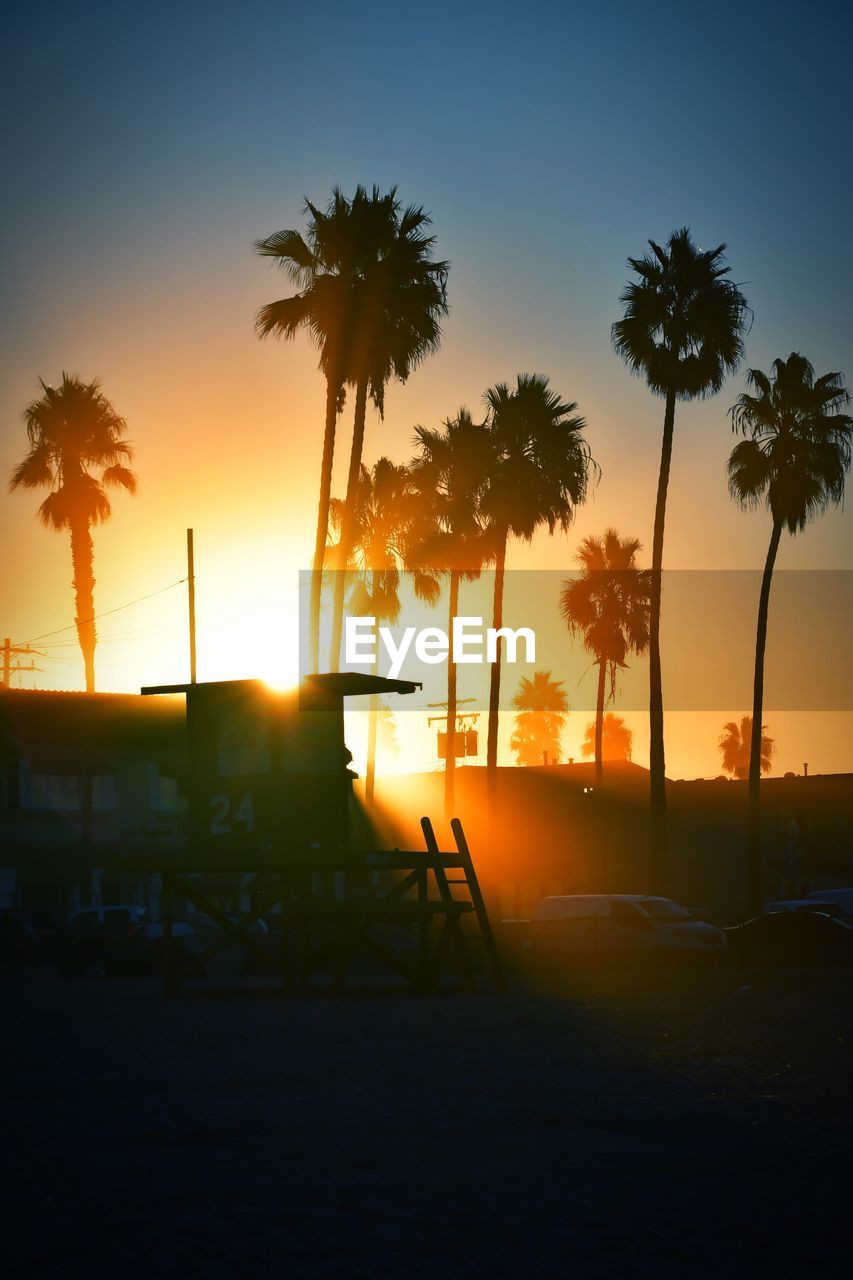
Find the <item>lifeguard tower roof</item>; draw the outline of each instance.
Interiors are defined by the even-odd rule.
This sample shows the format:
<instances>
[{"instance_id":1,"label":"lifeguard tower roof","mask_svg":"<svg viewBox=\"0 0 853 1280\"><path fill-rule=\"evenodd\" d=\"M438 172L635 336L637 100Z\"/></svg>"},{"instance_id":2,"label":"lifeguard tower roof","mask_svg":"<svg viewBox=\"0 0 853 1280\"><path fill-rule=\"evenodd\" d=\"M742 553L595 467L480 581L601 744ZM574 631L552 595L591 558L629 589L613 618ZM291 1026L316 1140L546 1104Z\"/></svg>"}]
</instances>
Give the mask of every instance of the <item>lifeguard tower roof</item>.
<instances>
[{"instance_id":1,"label":"lifeguard tower roof","mask_svg":"<svg viewBox=\"0 0 853 1280\"><path fill-rule=\"evenodd\" d=\"M327 693L333 697L340 697L388 693L409 694L422 687L420 682L397 680L355 672L311 674L303 678L302 684ZM141 687L141 695L185 693L198 688L217 688L263 685L262 681L255 679L240 679L208 682L201 684L184 683Z\"/></svg>"}]
</instances>

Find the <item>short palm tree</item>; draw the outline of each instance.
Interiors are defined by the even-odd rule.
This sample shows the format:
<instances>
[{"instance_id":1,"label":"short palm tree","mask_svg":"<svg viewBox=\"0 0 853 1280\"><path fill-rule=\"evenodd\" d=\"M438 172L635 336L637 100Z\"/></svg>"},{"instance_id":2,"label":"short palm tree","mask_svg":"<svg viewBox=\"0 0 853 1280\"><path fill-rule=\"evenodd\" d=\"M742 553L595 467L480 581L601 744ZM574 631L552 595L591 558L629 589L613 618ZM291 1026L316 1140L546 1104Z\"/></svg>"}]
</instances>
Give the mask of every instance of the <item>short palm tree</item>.
<instances>
[{"instance_id":1,"label":"short palm tree","mask_svg":"<svg viewBox=\"0 0 853 1280\"><path fill-rule=\"evenodd\" d=\"M106 522L112 511L106 488L117 487L134 494L137 487L137 477L128 465L134 452L125 438L126 424L100 389L98 380L86 383L63 372L61 386L53 387L41 381L42 395L28 406L24 414L30 447L27 455L12 473L10 488L50 489L39 509L40 518L47 528L70 531L75 601L75 625L84 662L86 692L95 691L96 628L95 624L92 526Z\"/></svg>"},{"instance_id":2,"label":"short palm tree","mask_svg":"<svg viewBox=\"0 0 853 1280\"><path fill-rule=\"evenodd\" d=\"M553 680L549 671L536 671L531 680L523 676L511 703L516 711L515 726L510 745L520 766L560 763L562 757L561 740L570 706L563 682Z\"/></svg>"},{"instance_id":3,"label":"short palm tree","mask_svg":"<svg viewBox=\"0 0 853 1280\"><path fill-rule=\"evenodd\" d=\"M577 506L585 500L590 484L598 472L583 434L586 423L575 402L564 402L544 375L519 374L514 389L500 383L485 393L493 451L489 482L480 506L488 527L488 537L495 566L493 626L498 631L503 625L503 598L507 547L511 535L529 541L540 527L569 530ZM497 762L502 643L498 636L495 661L491 666L487 755L490 791L494 792Z\"/></svg>"},{"instance_id":4,"label":"short palm tree","mask_svg":"<svg viewBox=\"0 0 853 1280\"><path fill-rule=\"evenodd\" d=\"M582 753L587 759L594 758L598 748L604 761L631 761L633 746L633 732L627 725L621 716L609 712L604 715L601 737L601 746L597 748L598 734L598 720L587 723L582 749Z\"/></svg>"},{"instance_id":5,"label":"short palm tree","mask_svg":"<svg viewBox=\"0 0 853 1280\"><path fill-rule=\"evenodd\" d=\"M425 572L447 577L449 586L448 635L452 635L454 618L458 615L460 582L477 578L488 554L480 507L489 477L493 440L485 424L475 422L464 406L437 431L417 426L415 437L416 453L409 468L416 497L415 518L411 527L409 560L422 566ZM445 812L450 817L454 803L454 780L456 759L457 667L450 654L448 664L447 731L445 762Z\"/></svg>"},{"instance_id":6,"label":"short palm tree","mask_svg":"<svg viewBox=\"0 0 853 1280\"><path fill-rule=\"evenodd\" d=\"M597 779L601 779L604 757L603 745L604 713L608 679L610 699L615 696L617 672L625 667L629 656L644 653L648 647L651 582L651 572L639 569L636 560L641 544L634 538L621 538L615 529L609 528L601 538L589 537L581 541L576 558L581 568L580 575L563 583L560 600L561 613L571 632L581 636L584 644L598 666L598 684L596 708L594 750Z\"/></svg>"},{"instance_id":7,"label":"short palm tree","mask_svg":"<svg viewBox=\"0 0 853 1280\"><path fill-rule=\"evenodd\" d=\"M729 489L734 500L747 509L765 505L773 521L759 598L752 717L752 745L749 772L749 854L750 906L758 910L762 903L760 800L761 735L764 689L764 662L771 581L783 529L796 536L814 518L843 499L846 474L850 466L853 419L842 411L850 401L841 373L828 373L816 379L812 365L801 355L793 352L787 360L775 359L770 375L754 368L746 375L750 391L741 394L731 411L733 429L745 437L734 446L728 464Z\"/></svg>"},{"instance_id":8,"label":"short palm tree","mask_svg":"<svg viewBox=\"0 0 853 1280\"><path fill-rule=\"evenodd\" d=\"M732 721L725 724L718 743L722 756L723 770L738 779L743 780L749 777L752 737L752 717L748 714L741 717L740 722ZM776 744L765 732L766 726L762 724L760 736L760 768L762 773L769 773Z\"/></svg>"},{"instance_id":9,"label":"short palm tree","mask_svg":"<svg viewBox=\"0 0 853 1280\"><path fill-rule=\"evenodd\" d=\"M665 767L660 639L661 590L665 517L673 439L676 401L714 395L741 361L748 308L739 287L726 278L729 268L724 265L725 245L702 251L692 242L688 228L672 232L665 248L649 240L650 254L627 260L638 278L628 283L620 299L625 307L623 317L612 325L612 342L632 372L644 377L651 391L665 398L663 434L654 523L650 625L650 792L653 875L658 889L666 891L667 855Z\"/></svg>"},{"instance_id":10,"label":"short palm tree","mask_svg":"<svg viewBox=\"0 0 853 1280\"><path fill-rule=\"evenodd\" d=\"M299 290L295 295L263 305L256 316L256 329L261 338L272 334L289 340L305 330L320 350L320 367L326 378L325 418L319 499L311 582L309 627L310 671L319 671L319 642L322 578L328 530L337 418L344 403L345 386L351 375L356 324L356 285L363 271L363 259L370 237L365 234L365 212L366 194L361 187L352 202L336 187L325 211L306 199L304 213L309 220L305 235L295 230L282 230L254 244L260 255L272 258Z\"/></svg>"},{"instance_id":11,"label":"short palm tree","mask_svg":"<svg viewBox=\"0 0 853 1280\"><path fill-rule=\"evenodd\" d=\"M426 233L432 221L422 208L413 206L402 209L394 187L384 196L375 186L369 198L363 191L366 252L361 265L354 298L355 340L347 379L355 385L354 426L340 538L344 561L348 559L355 535L355 492L361 467L368 395L383 416L385 386L393 376L404 382L423 359L438 348L441 338L441 319L448 314L446 286L449 263L432 259L435 237ZM345 574L339 574L335 582L330 661L332 670L338 669L343 628Z\"/></svg>"}]
</instances>

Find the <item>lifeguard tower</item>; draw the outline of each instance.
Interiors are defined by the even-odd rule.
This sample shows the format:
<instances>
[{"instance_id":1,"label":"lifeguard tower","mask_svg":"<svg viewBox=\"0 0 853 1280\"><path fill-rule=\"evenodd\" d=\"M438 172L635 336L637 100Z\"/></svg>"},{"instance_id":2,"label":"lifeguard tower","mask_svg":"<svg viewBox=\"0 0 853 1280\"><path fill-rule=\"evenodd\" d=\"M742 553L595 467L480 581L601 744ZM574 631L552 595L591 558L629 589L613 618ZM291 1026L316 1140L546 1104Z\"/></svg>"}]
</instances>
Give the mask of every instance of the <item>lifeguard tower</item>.
<instances>
[{"instance_id":1,"label":"lifeguard tower","mask_svg":"<svg viewBox=\"0 0 853 1280\"><path fill-rule=\"evenodd\" d=\"M493 934L461 823L452 822L456 851L440 852L429 818L420 820L426 847L419 851L351 849L349 819L353 774L344 736L344 698L381 693L412 694L419 684L350 672L306 676L297 690L278 694L256 679L143 687L143 695L184 693L186 700L188 835L186 855L161 868L165 983L170 995L201 970L206 956L182 960L173 944L172 923L177 902L189 902L220 926L220 935L208 952L232 943L258 948L252 929L259 912L235 919L218 905L207 882L222 875L252 876L267 887L262 914L276 923L279 946L276 963L286 987L304 989L324 977L335 986L344 985L357 955L365 953L421 989L434 988L454 959L468 989L476 987L478 969L470 954L475 936L484 946L485 971L499 989L504 982ZM465 916L476 925L472 933L462 927Z\"/></svg>"}]
</instances>

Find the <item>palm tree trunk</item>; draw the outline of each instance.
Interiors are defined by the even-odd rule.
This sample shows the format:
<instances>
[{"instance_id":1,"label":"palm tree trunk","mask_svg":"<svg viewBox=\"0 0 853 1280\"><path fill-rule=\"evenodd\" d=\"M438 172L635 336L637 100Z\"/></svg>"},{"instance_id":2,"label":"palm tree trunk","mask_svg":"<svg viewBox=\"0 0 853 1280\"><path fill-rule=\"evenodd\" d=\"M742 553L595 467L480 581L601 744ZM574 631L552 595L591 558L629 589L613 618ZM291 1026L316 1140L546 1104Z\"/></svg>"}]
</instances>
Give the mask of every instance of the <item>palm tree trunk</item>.
<instances>
[{"instance_id":1,"label":"palm tree trunk","mask_svg":"<svg viewBox=\"0 0 853 1280\"><path fill-rule=\"evenodd\" d=\"M369 710L367 756L365 791L366 799L368 803L372 802L375 788L375 778L378 722L379 714L379 697L376 693L370 697Z\"/></svg>"},{"instance_id":2,"label":"palm tree trunk","mask_svg":"<svg viewBox=\"0 0 853 1280\"><path fill-rule=\"evenodd\" d=\"M341 528L338 569L335 574L333 622L330 655L330 671L339 671L343 623L344 601L347 574L346 569L350 561L355 531L355 500L361 465L364 439L368 388L367 378L358 383L356 394L353 434L345 502Z\"/></svg>"},{"instance_id":3,"label":"palm tree trunk","mask_svg":"<svg viewBox=\"0 0 853 1280\"><path fill-rule=\"evenodd\" d=\"M596 711L595 734L595 774L597 783L601 783L603 772L603 725L605 700L606 670L607 665L604 657L599 658L599 670Z\"/></svg>"},{"instance_id":4,"label":"palm tree trunk","mask_svg":"<svg viewBox=\"0 0 853 1280\"><path fill-rule=\"evenodd\" d=\"M669 391L666 398L664 425L654 524L650 602L650 778L651 885L653 893L667 893L668 865L663 699L660 642L663 549L667 493L670 473L675 413L675 392Z\"/></svg>"},{"instance_id":5,"label":"palm tree trunk","mask_svg":"<svg viewBox=\"0 0 853 1280\"><path fill-rule=\"evenodd\" d=\"M452 661L452 647L448 662L447 732L446 737L445 782L445 795L444 799L445 817L450 818L454 807L455 794L457 692L457 664ZM453 623L458 611L460 572L454 569L450 573L449 596L449 621L448 632L452 646Z\"/></svg>"},{"instance_id":6,"label":"palm tree trunk","mask_svg":"<svg viewBox=\"0 0 853 1280\"><path fill-rule=\"evenodd\" d=\"M491 667L488 729L487 740L487 769L488 789L491 800L495 800L499 717L502 649L502 638L497 636L495 660ZM508 533L504 530L498 546L495 565L493 616L492 626L497 630L502 626L503 601L505 566Z\"/></svg>"},{"instance_id":7,"label":"palm tree trunk","mask_svg":"<svg viewBox=\"0 0 853 1280\"><path fill-rule=\"evenodd\" d=\"M365 788L365 796L368 803L372 802L375 789L375 782L377 743L380 700L378 694L373 694L370 699L369 706L367 753ZM375 598L375 575L371 569L371 593ZM377 658L377 674L381 674L379 659Z\"/></svg>"},{"instance_id":8,"label":"palm tree trunk","mask_svg":"<svg viewBox=\"0 0 853 1280\"><path fill-rule=\"evenodd\" d=\"M84 664L86 693L95 692L95 675L94 660L96 644L96 629L94 619L94 609L93 542L87 521L79 521L70 526L73 575L73 588L75 596L75 623Z\"/></svg>"},{"instance_id":9,"label":"palm tree trunk","mask_svg":"<svg viewBox=\"0 0 853 1280\"><path fill-rule=\"evenodd\" d=\"M782 531L782 522L775 519L761 583L757 624L751 741L748 790L749 797L748 838L748 889L750 910L759 915L763 905L760 791L761 767L761 748L764 684L764 666L771 582Z\"/></svg>"},{"instance_id":10,"label":"palm tree trunk","mask_svg":"<svg viewBox=\"0 0 853 1280\"><path fill-rule=\"evenodd\" d=\"M310 671L315 674L319 669L320 624L323 568L328 529L337 416L338 394L339 389L335 380L329 376L327 383L325 422L317 523L310 592L309 625L309 657Z\"/></svg>"}]
</instances>

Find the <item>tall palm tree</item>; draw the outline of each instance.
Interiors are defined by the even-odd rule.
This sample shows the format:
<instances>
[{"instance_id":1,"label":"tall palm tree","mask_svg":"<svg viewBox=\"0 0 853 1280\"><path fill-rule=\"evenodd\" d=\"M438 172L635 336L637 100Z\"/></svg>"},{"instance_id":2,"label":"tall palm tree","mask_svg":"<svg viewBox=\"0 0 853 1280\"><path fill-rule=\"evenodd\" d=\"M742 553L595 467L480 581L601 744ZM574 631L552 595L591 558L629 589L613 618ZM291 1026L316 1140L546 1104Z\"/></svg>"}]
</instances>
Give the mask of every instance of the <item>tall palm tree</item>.
<instances>
[{"instance_id":1,"label":"tall palm tree","mask_svg":"<svg viewBox=\"0 0 853 1280\"><path fill-rule=\"evenodd\" d=\"M612 325L612 342L632 372L644 377L651 391L665 398L663 434L654 523L650 628L650 798L653 877L659 890L666 891L667 849L665 766L660 638L661 596L665 515L673 440L676 401L714 395L741 361L748 308L739 287L726 278L729 268L724 265L724 243L706 252L692 242L688 228L673 231L665 247L649 240L650 253L627 261L639 279L629 282L620 299L625 308L623 317Z\"/></svg>"},{"instance_id":2,"label":"tall palm tree","mask_svg":"<svg viewBox=\"0 0 853 1280\"><path fill-rule=\"evenodd\" d=\"M568 698L562 681L554 681L549 671L536 671L531 680L523 676L511 705L516 709L515 726L510 745L520 766L538 765L544 763L559 764L562 756L561 739L569 709Z\"/></svg>"},{"instance_id":3,"label":"tall palm tree","mask_svg":"<svg viewBox=\"0 0 853 1280\"><path fill-rule=\"evenodd\" d=\"M399 591L409 530L414 514L414 502L408 469L382 456L370 471L362 466L354 497L354 541L347 566L352 584L349 607L353 615L372 616L380 623L396 623L401 609ZM380 703L378 696L373 694L370 701L366 782L366 799L372 800L374 792L377 737ZM437 599L439 588L437 582L427 574L414 574L415 593L432 604ZM340 529L345 515L345 502L333 498L329 507L332 528ZM330 558L336 569L335 582L343 576L344 566L340 560L341 546L332 545Z\"/></svg>"},{"instance_id":4,"label":"tall palm tree","mask_svg":"<svg viewBox=\"0 0 853 1280\"><path fill-rule=\"evenodd\" d=\"M432 259L435 237L426 233L432 221L421 207L412 206L402 209L394 187L384 196L376 186L369 197L365 193L368 254L364 255L355 292L355 341L348 378L355 386L354 426L340 539L344 562L353 544L355 511L354 503L363 450L367 401L369 396L383 416L385 386L392 376L403 382L424 358L438 348L441 338L441 319L448 314L446 285L449 263ZM346 576L342 572L335 579L330 665L334 671L339 667Z\"/></svg>"},{"instance_id":5,"label":"tall palm tree","mask_svg":"<svg viewBox=\"0 0 853 1280\"><path fill-rule=\"evenodd\" d=\"M741 717L740 722L727 722L719 739L719 746L722 756L722 763L724 771L741 780L747 779L749 775L752 738L752 717L748 714ZM760 735L760 769L763 774L769 772L776 744L765 732L766 726L762 724Z\"/></svg>"},{"instance_id":6,"label":"tall palm tree","mask_svg":"<svg viewBox=\"0 0 853 1280\"><path fill-rule=\"evenodd\" d=\"M305 330L320 351L319 365L326 378L325 417L318 510L310 592L309 621L310 670L318 671L322 578L328 530L337 418L343 407L346 383L351 380L357 320L357 284L363 275L365 260L374 249L368 197L361 186L351 201L336 187L325 211L306 199L303 212L309 220L305 234L286 229L254 243L260 255L271 258L300 289L295 295L263 305L256 315L256 329L261 338L271 334L288 339Z\"/></svg>"},{"instance_id":7,"label":"tall palm tree","mask_svg":"<svg viewBox=\"0 0 853 1280\"><path fill-rule=\"evenodd\" d=\"M458 616L460 583L478 577L488 552L480 506L489 478L493 439L484 423L475 423L469 411L463 407L454 418L446 419L440 431L417 426L415 436L416 453L409 469L417 498L415 519L411 528L409 556L412 563L420 563L427 572L446 575L449 581L448 635L452 636L454 619ZM450 817L454 804L457 704L457 666L450 653L448 663L447 730L445 761L445 813Z\"/></svg>"},{"instance_id":8,"label":"tall palm tree","mask_svg":"<svg viewBox=\"0 0 853 1280\"><path fill-rule=\"evenodd\" d=\"M133 459L133 449L125 438L126 424L101 390L98 379L87 384L63 371L61 386L53 387L40 380L43 394L26 408L24 415L30 447L27 455L13 471L9 488L50 489L38 512L46 528L70 531L75 601L75 625L84 662L86 691L94 693L96 636L94 601L93 544L90 528L108 520L112 510L106 488L119 487L134 495L138 480L127 464Z\"/></svg>"},{"instance_id":9,"label":"tall palm tree","mask_svg":"<svg viewBox=\"0 0 853 1280\"><path fill-rule=\"evenodd\" d=\"M747 509L765 505L771 514L772 527L759 598L752 717L752 742L749 775L749 871L750 905L756 910L762 905L760 799L761 739L764 687L764 662L771 581L783 529L795 535L830 505L842 502L846 474L850 466L852 418L841 411L850 402L841 373L831 372L816 379L811 363L797 352L774 361L770 375L752 368L746 378L751 391L741 393L731 411L733 429L745 437L734 446L728 463L729 491L734 500Z\"/></svg>"},{"instance_id":10,"label":"tall palm tree","mask_svg":"<svg viewBox=\"0 0 853 1280\"><path fill-rule=\"evenodd\" d=\"M544 375L519 374L512 390L503 382L488 390L485 395L494 447L489 483L481 501L495 566L492 626L499 631L503 622L503 599L507 546L511 535L529 541L540 527L546 526L551 534L559 527L566 532L572 522L576 506L584 501L591 481L599 472L582 433L586 425L575 402L564 402ZM495 662L491 665L487 757L490 792L494 793L496 777L502 652L502 638L498 636Z\"/></svg>"},{"instance_id":11,"label":"tall palm tree","mask_svg":"<svg viewBox=\"0 0 853 1280\"><path fill-rule=\"evenodd\" d=\"M580 543L576 557L582 571L578 577L564 581L560 599L561 613L571 632L582 636L584 644L598 665L598 683L595 726L595 753L596 775L600 782L602 773L604 713L607 681L610 685L609 698L615 697L617 672L625 667L630 654L642 654L648 648L651 581L651 572L638 568L636 560L641 544L634 538L621 538L615 529L609 527L601 538L588 537Z\"/></svg>"},{"instance_id":12,"label":"tall palm tree","mask_svg":"<svg viewBox=\"0 0 853 1280\"><path fill-rule=\"evenodd\" d=\"M587 758L594 758L599 751L603 761L631 761L633 745L633 731L628 727L623 718L611 712L606 712L600 736L598 720L592 721L587 724L581 753Z\"/></svg>"}]
</instances>

